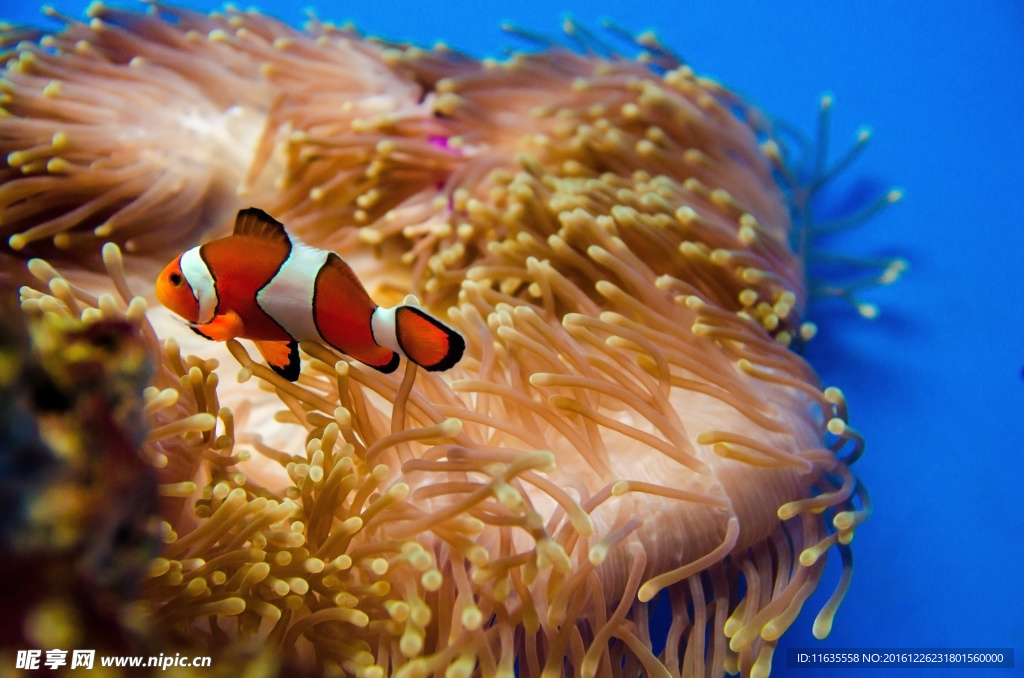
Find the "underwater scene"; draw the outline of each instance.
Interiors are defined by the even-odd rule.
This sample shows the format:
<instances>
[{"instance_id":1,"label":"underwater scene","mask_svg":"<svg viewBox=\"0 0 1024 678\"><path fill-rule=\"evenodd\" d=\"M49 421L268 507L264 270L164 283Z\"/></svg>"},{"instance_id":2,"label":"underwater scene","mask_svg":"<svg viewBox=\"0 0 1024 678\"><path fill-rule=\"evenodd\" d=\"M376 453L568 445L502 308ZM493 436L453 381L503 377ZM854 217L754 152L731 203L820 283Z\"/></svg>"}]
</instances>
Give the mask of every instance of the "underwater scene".
<instances>
[{"instance_id":1,"label":"underwater scene","mask_svg":"<svg viewBox=\"0 0 1024 678\"><path fill-rule=\"evenodd\" d=\"M244 8L203 0L161 3L0 4L0 640L0 675L337 676L954 676L988 661L987 675L1015 675L1024 659L1024 521L1015 489L1022 476L1019 428L1024 419L1024 312L1015 293L1024 278L1024 6L1014 2L747 3L414 1L305 3L275 0Z\"/></svg>"}]
</instances>

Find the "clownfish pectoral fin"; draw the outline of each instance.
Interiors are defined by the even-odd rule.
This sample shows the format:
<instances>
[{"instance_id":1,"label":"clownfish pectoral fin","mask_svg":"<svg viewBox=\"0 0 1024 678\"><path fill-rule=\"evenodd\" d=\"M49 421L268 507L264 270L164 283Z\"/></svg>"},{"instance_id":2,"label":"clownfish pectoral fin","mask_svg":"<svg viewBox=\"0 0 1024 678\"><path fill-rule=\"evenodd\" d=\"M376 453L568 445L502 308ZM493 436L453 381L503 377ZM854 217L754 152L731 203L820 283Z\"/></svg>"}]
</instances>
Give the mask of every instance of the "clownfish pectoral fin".
<instances>
[{"instance_id":1,"label":"clownfish pectoral fin","mask_svg":"<svg viewBox=\"0 0 1024 678\"><path fill-rule=\"evenodd\" d=\"M196 334L208 340L212 340L212 338L206 334L196 326L189 324L188 327Z\"/></svg>"},{"instance_id":2,"label":"clownfish pectoral fin","mask_svg":"<svg viewBox=\"0 0 1024 678\"><path fill-rule=\"evenodd\" d=\"M243 336L245 332L244 324L238 313L232 310L226 313L217 315L208 323L192 327L200 334L215 341L225 341Z\"/></svg>"},{"instance_id":3,"label":"clownfish pectoral fin","mask_svg":"<svg viewBox=\"0 0 1024 678\"><path fill-rule=\"evenodd\" d=\"M255 342L257 348L274 372L291 382L295 381L299 378L301 364L299 356L297 340L289 341L259 341Z\"/></svg>"},{"instance_id":4,"label":"clownfish pectoral fin","mask_svg":"<svg viewBox=\"0 0 1024 678\"><path fill-rule=\"evenodd\" d=\"M429 371L442 371L450 369L461 359L465 349L465 341L461 335L422 310L413 306L404 305L395 309L395 334L399 345L407 357L413 362Z\"/></svg>"},{"instance_id":5,"label":"clownfish pectoral fin","mask_svg":"<svg viewBox=\"0 0 1024 678\"><path fill-rule=\"evenodd\" d=\"M274 219L265 212L257 208L250 207L239 211L237 215L233 235L244 235L259 238L266 240L290 243L290 239L283 225Z\"/></svg>"}]
</instances>

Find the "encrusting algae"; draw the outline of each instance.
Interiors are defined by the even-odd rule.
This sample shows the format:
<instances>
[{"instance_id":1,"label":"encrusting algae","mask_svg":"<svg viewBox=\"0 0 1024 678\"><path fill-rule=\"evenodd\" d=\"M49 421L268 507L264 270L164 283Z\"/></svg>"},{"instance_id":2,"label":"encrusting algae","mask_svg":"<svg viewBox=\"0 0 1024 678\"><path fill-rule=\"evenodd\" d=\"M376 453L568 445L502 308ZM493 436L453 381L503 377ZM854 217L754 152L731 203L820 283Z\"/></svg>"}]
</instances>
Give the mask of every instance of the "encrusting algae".
<instances>
[{"instance_id":1,"label":"encrusting algae","mask_svg":"<svg viewBox=\"0 0 1024 678\"><path fill-rule=\"evenodd\" d=\"M823 389L812 369L790 347L811 338L803 265L809 249L790 250L791 209L775 177L795 179L762 116L720 86L695 75L647 36L640 41L660 75L643 62L555 50L498 63L476 61L449 51L380 43L314 20L305 34L251 11L204 15L157 5L150 16L93 5L90 19L6 53L0 131L0 228L16 256L46 255L67 278L39 258L27 264L37 283L21 289L21 310L30 323L69 324L82 333L112 323L145 350L154 370L141 394L140 479L155 471L162 519L152 533L163 545L112 614L133 642L160 653L184 649L214 656L214 668L363 676L768 675L774 647L820 581L829 550L843 560L841 581L813 627L824 638L850 581L853 530L871 513L866 491L848 469L864 448L838 389ZM188 331L149 309L153 268L176 249L224 232L238 207L256 204L312 243L342 253L380 304L412 295L467 338L466 356L450 372L430 373L406 362L387 376L308 341L302 344L304 367L297 383L285 381L233 339L227 346L238 370L220 361L181 353ZM664 651L647 617L655 600L672 608ZM261 421L248 401L275 397L274 421ZM894 280L904 264L886 261L878 281ZM74 272L101 263L106 274L101 281ZM810 198L792 191L799 217Z\"/></svg>"}]
</instances>

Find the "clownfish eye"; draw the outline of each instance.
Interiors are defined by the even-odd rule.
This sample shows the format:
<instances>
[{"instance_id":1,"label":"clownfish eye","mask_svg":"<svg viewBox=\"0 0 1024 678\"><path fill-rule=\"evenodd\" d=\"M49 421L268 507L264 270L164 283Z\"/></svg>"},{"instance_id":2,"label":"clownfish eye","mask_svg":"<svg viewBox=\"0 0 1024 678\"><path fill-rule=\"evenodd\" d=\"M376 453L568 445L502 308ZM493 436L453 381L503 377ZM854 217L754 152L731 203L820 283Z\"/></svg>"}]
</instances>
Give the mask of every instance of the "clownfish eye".
<instances>
[{"instance_id":1,"label":"clownfish eye","mask_svg":"<svg viewBox=\"0 0 1024 678\"><path fill-rule=\"evenodd\" d=\"M169 279L170 283L174 286L177 287L181 285L183 281L182 277L178 272L174 272L170 274Z\"/></svg>"}]
</instances>

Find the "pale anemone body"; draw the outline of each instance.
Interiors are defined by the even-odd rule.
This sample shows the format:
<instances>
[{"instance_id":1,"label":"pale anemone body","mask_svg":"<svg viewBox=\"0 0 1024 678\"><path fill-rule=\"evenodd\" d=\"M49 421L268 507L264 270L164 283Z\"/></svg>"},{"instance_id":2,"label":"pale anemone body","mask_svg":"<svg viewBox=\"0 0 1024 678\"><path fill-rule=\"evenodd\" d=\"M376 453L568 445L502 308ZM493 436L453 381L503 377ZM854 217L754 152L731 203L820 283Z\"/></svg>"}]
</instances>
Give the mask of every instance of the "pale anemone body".
<instances>
[{"instance_id":1,"label":"pale anemone body","mask_svg":"<svg viewBox=\"0 0 1024 678\"><path fill-rule=\"evenodd\" d=\"M164 362L147 397L154 428L142 454L163 470L167 546L141 593L161 632L216 648L242 641L266 641L306 666L362 674L508 675L518 658L520 674L676 675L768 672L773 648L819 580L826 550L837 545L845 563L843 580L815 630L825 634L850 577L848 541L869 510L847 466L861 451L840 393L826 389L788 345L800 337L805 294L800 260L788 250L789 214L750 121L757 114L721 87L672 62L662 48L648 43L654 59L671 68L662 78L634 61L579 56L562 51L485 65L451 53L381 45L315 22L310 37L252 12L209 17L163 8L177 23L96 7L94 21L67 29L9 59L0 139L9 162L0 175L0 216L11 247L85 261L106 238L159 260L203 233L225 228L238 206L260 205L313 245L336 248L351 261L382 305L413 293L467 336L467 355L451 373L429 374L404 365L395 375L382 375L311 345L300 382L289 386L229 341L244 386L218 392L215 361L180 357L174 325L144 330ZM26 310L118 315L117 304L69 287L39 262L32 272L50 283L52 297L25 290ZM666 651L653 657L646 604L663 589L674 611ZM272 391L276 416L241 415L258 386L253 374ZM108 245L103 259L126 303L131 297L116 249Z\"/></svg>"}]
</instances>

